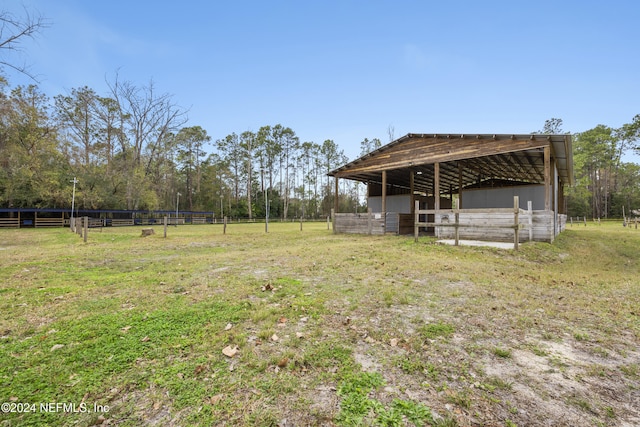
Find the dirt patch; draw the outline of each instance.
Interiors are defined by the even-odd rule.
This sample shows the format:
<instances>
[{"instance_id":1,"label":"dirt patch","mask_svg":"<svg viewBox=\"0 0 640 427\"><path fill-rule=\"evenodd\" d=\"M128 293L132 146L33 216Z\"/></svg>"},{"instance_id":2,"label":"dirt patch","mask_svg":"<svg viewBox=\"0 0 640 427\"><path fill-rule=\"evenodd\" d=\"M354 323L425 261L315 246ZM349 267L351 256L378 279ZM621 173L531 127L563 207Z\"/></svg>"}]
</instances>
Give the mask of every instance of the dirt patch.
<instances>
[{"instance_id":1,"label":"dirt patch","mask_svg":"<svg viewBox=\"0 0 640 427\"><path fill-rule=\"evenodd\" d=\"M442 313L442 308L430 309L422 305L397 305L370 312L360 308L350 312L348 317L335 315L330 322L349 336L353 343L354 358L364 372L377 372L383 375L386 385L375 394L381 402L390 402L395 398L422 402L438 414L454 414L458 426L503 425L509 421L517 425L538 426L575 425L598 425L596 420L607 420L607 425L627 426L638 425L638 403L640 399L637 378L626 378L620 374L620 367L637 365L640 360L636 352L627 351L624 357L617 354L595 354L567 335L564 339L551 341L525 335L522 340L512 337L505 341L503 334L509 335L509 328L501 329L497 335L492 334L495 322L481 314L462 318L466 326L446 337L427 339L420 337L420 328L438 321L460 325L460 319ZM442 287L449 292L471 291L473 283L453 282ZM453 308L471 303L469 294L447 299L447 306ZM503 356L495 355L503 346Z\"/></svg>"}]
</instances>

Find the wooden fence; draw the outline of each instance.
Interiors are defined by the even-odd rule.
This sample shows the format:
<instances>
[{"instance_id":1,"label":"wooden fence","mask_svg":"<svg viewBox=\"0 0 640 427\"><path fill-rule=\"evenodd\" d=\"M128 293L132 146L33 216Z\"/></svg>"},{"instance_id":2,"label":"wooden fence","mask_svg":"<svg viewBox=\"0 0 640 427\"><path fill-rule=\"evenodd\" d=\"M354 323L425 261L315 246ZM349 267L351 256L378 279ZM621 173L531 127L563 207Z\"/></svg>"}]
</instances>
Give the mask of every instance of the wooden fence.
<instances>
[{"instance_id":1,"label":"wooden fence","mask_svg":"<svg viewBox=\"0 0 640 427\"><path fill-rule=\"evenodd\" d=\"M133 226L135 221L133 220L135 219L112 219L111 221L110 219L111 226L115 227L120 226Z\"/></svg>"},{"instance_id":2,"label":"wooden fence","mask_svg":"<svg viewBox=\"0 0 640 427\"><path fill-rule=\"evenodd\" d=\"M419 209L419 203L415 207L415 214L385 213L387 214L369 212L360 214L350 213L333 213L333 233L373 234L380 235L387 233L404 234L412 234L417 239L421 231L430 231L439 239L453 239L457 245L461 239L468 240L513 242L517 250L519 243L527 241L541 241L552 242L557 234L565 229L567 219L566 215L557 215L554 211L534 210L530 201L527 210L519 209L519 197L515 196L513 208L476 209Z\"/></svg>"},{"instance_id":3,"label":"wooden fence","mask_svg":"<svg viewBox=\"0 0 640 427\"><path fill-rule=\"evenodd\" d=\"M461 231L465 239L489 241L494 240L505 240L505 236L511 236L516 251L520 242L520 231L522 227L520 216L522 211L519 207L518 196L514 196L514 208L472 209L455 209L451 210L419 209L419 202L416 200L415 211L414 237L417 242L420 228L427 227L434 227L436 238L453 238L457 247L459 243ZM435 221L421 221L421 216L427 217L432 214Z\"/></svg>"},{"instance_id":4,"label":"wooden fence","mask_svg":"<svg viewBox=\"0 0 640 427\"><path fill-rule=\"evenodd\" d=\"M16 228L20 227L20 219L21 218L18 217L14 218L0 218L0 228Z\"/></svg>"},{"instance_id":5,"label":"wooden fence","mask_svg":"<svg viewBox=\"0 0 640 427\"><path fill-rule=\"evenodd\" d=\"M436 237L443 239L454 239L456 246L460 239L487 241L514 241L514 248L518 249L518 244L527 241L543 241L552 242L557 234L566 228L566 215L556 215L554 211L532 210L530 201L527 210L519 209L519 198L514 196L514 208L474 209L430 210L420 210L416 207L414 230L414 235L417 240L420 228L427 227L434 227ZM421 216L425 217L430 214L434 221L421 221Z\"/></svg>"},{"instance_id":6,"label":"wooden fence","mask_svg":"<svg viewBox=\"0 0 640 427\"><path fill-rule=\"evenodd\" d=\"M64 227L65 225L65 219L61 217L57 218L41 218L36 215L35 220L35 226L36 228L43 227Z\"/></svg>"},{"instance_id":7,"label":"wooden fence","mask_svg":"<svg viewBox=\"0 0 640 427\"><path fill-rule=\"evenodd\" d=\"M33 216L21 216L19 211L15 217L0 217L0 228L20 228L21 226L28 227L34 227L38 228L47 227L63 227L66 225L66 221L63 215L59 217L39 217L36 211Z\"/></svg>"},{"instance_id":8,"label":"wooden fence","mask_svg":"<svg viewBox=\"0 0 640 427\"><path fill-rule=\"evenodd\" d=\"M372 213L370 208L367 213L335 213L332 209L333 225L333 233L340 233L365 234L378 235L383 235L385 232L385 219L383 215L379 213Z\"/></svg>"}]
</instances>

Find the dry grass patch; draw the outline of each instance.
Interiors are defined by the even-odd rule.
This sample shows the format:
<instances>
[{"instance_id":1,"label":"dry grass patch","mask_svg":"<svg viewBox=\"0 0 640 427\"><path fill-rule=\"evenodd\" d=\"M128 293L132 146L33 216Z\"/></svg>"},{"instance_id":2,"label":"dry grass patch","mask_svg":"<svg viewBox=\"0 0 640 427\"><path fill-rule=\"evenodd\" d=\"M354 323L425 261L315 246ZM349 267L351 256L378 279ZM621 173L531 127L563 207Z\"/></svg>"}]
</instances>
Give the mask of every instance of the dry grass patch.
<instances>
[{"instance_id":1,"label":"dry grass patch","mask_svg":"<svg viewBox=\"0 0 640 427\"><path fill-rule=\"evenodd\" d=\"M171 227L167 240L159 233L142 239L138 228L107 229L91 233L87 245L67 230L0 230L0 389L5 400L19 402L87 402L110 406L106 413L54 413L2 414L1 425L70 425L95 423L100 415L113 425L514 425L634 425L640 423L640 364L639 261L640 234L616 225L570 229L552 244L524 244L519 252L482 248L440 246L427 237L414 244L412 237L332 235L323 224L306 224L301 233L298 224L271 224L267 235L260 224L230 225L225 236L217 225ZM235 352L231 358L221 352L227 347Z\"/></svg>"}]
</instances>

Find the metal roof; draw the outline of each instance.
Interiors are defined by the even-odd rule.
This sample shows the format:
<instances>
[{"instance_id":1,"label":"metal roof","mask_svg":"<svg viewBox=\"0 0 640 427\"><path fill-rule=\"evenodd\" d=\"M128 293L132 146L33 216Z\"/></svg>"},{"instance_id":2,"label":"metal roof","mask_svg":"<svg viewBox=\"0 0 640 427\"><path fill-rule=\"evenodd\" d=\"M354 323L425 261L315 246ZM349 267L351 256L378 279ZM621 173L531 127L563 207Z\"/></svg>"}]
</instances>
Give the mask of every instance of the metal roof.
<instances>
[{"instance_id":1,"label":"metal roof","mask_svg":"<svg viewBox=\"0 0 640 427\"><path fill-rule=\"evenodd\" d=\"M461 182L463 188L479 185L483 182L523 183L544 184L544 147L549 146L551 150L551 161L556 164L560 181L566 185L574 185L571 135L529 134L408 134L328 173L331 176L369 183L381 183L381 171L387 170L387 182L392 186L410 188L410 171L414 172L414 191L429 193L433 188L434 172L433 163L440 163L440 187L443 192L452 191L456 193Z\"/></svg>"}]
</instances>

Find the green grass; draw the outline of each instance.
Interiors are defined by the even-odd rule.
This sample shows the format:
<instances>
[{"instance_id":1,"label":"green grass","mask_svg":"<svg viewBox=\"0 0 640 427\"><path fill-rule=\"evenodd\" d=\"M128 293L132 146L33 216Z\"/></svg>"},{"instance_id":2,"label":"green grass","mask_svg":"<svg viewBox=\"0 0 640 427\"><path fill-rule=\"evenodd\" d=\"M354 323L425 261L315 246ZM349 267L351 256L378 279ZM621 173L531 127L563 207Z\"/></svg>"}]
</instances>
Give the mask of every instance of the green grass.
<instances>
[{"instance_id":1,"label":"green grass","mask_svg":"<svg viewBox=\"0 0 640 427\"><path fill-rule=\"evenodd\" d=\"M511 351L508 349L503 348L499 347L495 347L493 350L493 354L501 358L510 358L511 356Z\"/></svg>"},{"instance_id":2,"label":"green grass","mask_svg":"<svg viewBox=\"0 0 640 427\"><path fill-rule=\"evenodd\" d=\"M340 401L341 410L335 420L341 425L348 426L375 425L384 426L403 426L405 419L416 426L429 425L437 425L429 408L422 404L407 400L395 399L387 406L375 399L370 397L370 394L385 384L381 374L364 372L346 377L337 391Z\"/></svg>"},{"instance_id":3,"label":"green grass","mask_svg":"<svg viewBox=\"0 0 640 427\"><path fill-rule=\"evenodd\" d=\"M445 338L450 336L454 333L455 329L452 325L446 323L439 322L435 323L431 323L426 325L420 326L418 330L421 336L425 339L434 340L439 337L443 337Z\"/></svg>"},{"instance_id":4,"label":"green grass","mask_svg":"<svg viewBox=\"0 0 640 427\"><path fill-rule=\"evenodd\" d=\"M430 237L414 243L412 237L333 235L323 223L299 225L273 223L266 235L262 224L229 224L226 236L218 225L172 227L166 240L160 233L140 239L140 228L109 228L90 232L88 243L64 229L0 230L0 403L82 402L110 407L105 413L0 413L0 426L65 426L94 424L100 414L116 425L276 425L286 418L292 425L504 425L528 425L526 416L560 422L552 412L538 412L551 393L570 388L553 383L596 377L608 381L607 390L629 399L640 387L637 352L640 342L639 233L613 225L569 229L553 243L522 244L520 252L436 245ZM583 411L582 424L629 420L634 413L610 400L598 387L580 382L581 398L565 394L559 401L570 412ZM522 386L540 398L535 406L518 396ZM221 353L227 345L238 349L233 359ZM534 358L534 369L519 359L527 354Z\"/></svg>"}]
</instances>

